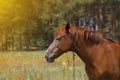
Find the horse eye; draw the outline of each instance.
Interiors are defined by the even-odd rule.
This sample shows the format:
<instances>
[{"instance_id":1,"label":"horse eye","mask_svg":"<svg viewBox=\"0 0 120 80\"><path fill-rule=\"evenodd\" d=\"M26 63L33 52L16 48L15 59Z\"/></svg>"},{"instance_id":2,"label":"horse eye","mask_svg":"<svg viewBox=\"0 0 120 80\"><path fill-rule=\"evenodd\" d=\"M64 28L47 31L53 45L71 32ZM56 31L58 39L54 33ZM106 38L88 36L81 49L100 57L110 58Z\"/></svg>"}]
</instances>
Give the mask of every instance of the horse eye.
<instances>
[{"instance_id":1,"label":"horse eye","mask_svg":"<svg viewBox=\"0 0 120 80\"><path fill-rule=\"evenodd\" d=\"M64 36L65 38L64 34L63 36L56 38L56 40L60 41Z\"/></svg>"},{"instance_id":2,"label":"horse eye","mask_svg":"<svg viewBox=\"0 0 120 80\"><path fill-rule=\"evenodd\" d=\"M61 40L61 36L60 38L56 38L56 40L60 41Z\"/></svg>"}]
</instances>

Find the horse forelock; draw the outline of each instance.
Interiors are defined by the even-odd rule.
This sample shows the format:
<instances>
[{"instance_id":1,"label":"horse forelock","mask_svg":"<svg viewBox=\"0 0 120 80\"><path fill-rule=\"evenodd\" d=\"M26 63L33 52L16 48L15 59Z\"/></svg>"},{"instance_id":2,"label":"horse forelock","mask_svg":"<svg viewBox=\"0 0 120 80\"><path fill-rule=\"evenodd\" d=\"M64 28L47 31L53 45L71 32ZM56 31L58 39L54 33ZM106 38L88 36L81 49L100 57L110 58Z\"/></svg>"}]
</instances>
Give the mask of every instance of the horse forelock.
<instances>
[{"instance_id":1,"label":"horse forelock","mask_svg":"<svg viewBox=\"0 0 120 80\"><path fill-rule=\"evenodd\" d=\"M61 26L63 27L59 27L54 33L54 38L58 36L59 35L61 35L65 33L67 34L65 29L65 26ZM76 27L74 27L70 26L69 33L68 34L72 34L74 36L75 31Z\"/></svg>"},{"instance_id":2,"label":"horse forelock","mask_svg":"<svg viewBox=\"0 0 120 80\"><path fill-rule=\"evenodd\" d=\"M61 26L63 27L59 27L54 33L54 38L63 33L64 31L65 33L65 27Z\"/></svg>"}]
</instances>

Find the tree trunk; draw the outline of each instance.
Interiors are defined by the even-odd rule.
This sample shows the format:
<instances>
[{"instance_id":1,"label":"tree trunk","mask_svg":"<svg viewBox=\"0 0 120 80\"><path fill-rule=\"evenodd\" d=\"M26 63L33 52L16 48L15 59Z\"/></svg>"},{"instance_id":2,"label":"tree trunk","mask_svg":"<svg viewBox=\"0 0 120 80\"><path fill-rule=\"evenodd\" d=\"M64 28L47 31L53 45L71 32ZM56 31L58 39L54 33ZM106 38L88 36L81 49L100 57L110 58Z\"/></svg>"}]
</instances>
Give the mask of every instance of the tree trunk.
<instances>
[{"instance_id":1,"label":"tree trunk","mask_svg":"<svg viewBox=\"0 0 120 80\"><path fill-rule=\"evenodd\" d=\"M111 36L114 40L115 37L114 36L114 28L115 24L114 11L112 6L111 9Z\"/></svg>"},{"instance_id":2,"label":"tree trunk","mask_svg":"<svg viewBox=\"0 0 120 80\"><path fill-rule=\"evenodd\" d=\"M119 29L118 34L119 32L118 40L120 43L120 20L118 23L118 29L119 27L118 31Z\"/></svg>"},{"instance_id":3,"label":"tree trunk","mask_svg":"<svg viewBox=\"0 0 120 80\"><path fill-rule=\"evenodd\" d=\"M12 50L14 51L15 50L14 45L14 33L12 36Z\"/></svg>"},{"instance_id":4,"label":"tree trunk","mask_svg":"<svg viewBox=\"0 0 120 80\"><path fill-rule=\"evenodd\" d=\"M19 34L19 50L22 50L22 36L23 35Z\"/></svg>"},{"instance_id":5,"label":"tree trunk","mask_svg":"<svg viewBox=\"0 0 120 80\"><path fill-rule=\"evenodd\" d=\"M6 32L5 35L5 50L8 50L8 43L7 38L8 40L7 36L8 36Z\"/></svg>"},{"instance_id":6,"label":"tree trunk","mask_svg":"<svg viewBox=\"0 0 120 80\"><path fill-rule=\"evenodd\" d=\"M29 41L27 39L26 44L26 50L29 50Z\"/></svg>"},{"instance_id":7,"label":"tree trunk","mask_svg":"<svg viewBox=\"0 0 120 80\"><path fill-rule=\"evenodd\" d=\"M1 37L1 49L3 52L3 39Z\"/></svg>"}]
</instances>

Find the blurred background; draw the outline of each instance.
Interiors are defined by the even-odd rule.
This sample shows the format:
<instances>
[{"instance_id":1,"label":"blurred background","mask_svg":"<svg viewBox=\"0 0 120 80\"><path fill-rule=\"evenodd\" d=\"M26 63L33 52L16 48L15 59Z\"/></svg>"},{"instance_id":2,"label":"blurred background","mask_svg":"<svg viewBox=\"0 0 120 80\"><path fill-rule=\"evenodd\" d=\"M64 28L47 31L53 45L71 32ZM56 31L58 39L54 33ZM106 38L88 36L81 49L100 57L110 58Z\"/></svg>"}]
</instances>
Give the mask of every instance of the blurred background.
<instances>
[{"instance_id":1,"label":"blurred background","mask_svg":"<svg viewBox=\"0 0 120 80\"><path fill-rule=\"evenodd\" d=\"M68 22L69 22L73 25L84 27L91 29L100 30L107 30L108 33L110 37L116 40L120 41L120 1L118 0L71 0L18 0L0 0L0 50L8 50L12 51L17 50L21 51L22 50L39 50L46 49L49 45L53 39L53 33L55 29L59 26L64 25Z\"/></svg>"},{"instance_id":2,"label":"blurred background","mask_svg":"<svg viewBox=\"0 0 120 80\"><path fill-rule=\"evenodd\" d=\"M68 22L69 22L74 26L86 28L103 32L103 33L107 34L107 37L111 38L119 42L120 42L120 0L0 0L0 80L72 80L72 52L65 53L64 55L59 58L55 60L55 62L51 64L47 63L45 59L44 58L45 51L52 41L53 39L53 34L56 29L57 28L62 25L64 25ZM75 61L75 80L88 80L88 78L85 72L84 65L84 64L76 54Z\"/></svg>"}]
</instances>

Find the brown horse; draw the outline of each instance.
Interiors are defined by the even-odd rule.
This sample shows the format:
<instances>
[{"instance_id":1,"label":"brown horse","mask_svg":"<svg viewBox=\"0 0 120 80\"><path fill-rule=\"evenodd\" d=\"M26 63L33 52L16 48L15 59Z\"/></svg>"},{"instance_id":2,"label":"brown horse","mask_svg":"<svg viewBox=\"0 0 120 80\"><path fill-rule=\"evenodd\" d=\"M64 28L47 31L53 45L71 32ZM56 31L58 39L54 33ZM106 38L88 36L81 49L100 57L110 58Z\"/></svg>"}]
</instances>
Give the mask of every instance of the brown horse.
<instances>
[{"instance_id":1,"label":"brown horse","mask_svg":"<svg viewBox=\"0 0 120 80\"><path fill-rule=\"evenodd\" d=\"M110 39L108 39L101 35L99 32L95 31L88 30L83 28L73 27L72 27L68 22L66 26L63 26L57 29L54 35L54 40L47 50L46 53L45 57L48 62L53 62L55 58L59 57L61 55L66 52L71 51L77 52L75 53L82 59L85 64L85 66L86 72L89 78L89 80L120 80L120 44Z\"/></svg>"}]
</instances>

